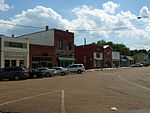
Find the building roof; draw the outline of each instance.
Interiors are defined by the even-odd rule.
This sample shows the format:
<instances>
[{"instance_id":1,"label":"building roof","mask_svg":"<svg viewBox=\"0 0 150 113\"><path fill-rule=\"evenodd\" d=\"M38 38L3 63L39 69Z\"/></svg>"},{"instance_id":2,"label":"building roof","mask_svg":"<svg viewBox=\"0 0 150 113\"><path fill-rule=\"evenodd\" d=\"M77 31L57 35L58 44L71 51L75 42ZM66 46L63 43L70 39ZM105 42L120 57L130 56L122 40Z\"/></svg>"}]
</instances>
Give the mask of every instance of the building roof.
<instances>
[{"instance_id":1,"label":"building roof","mask_svg":"<svg viewBox=\"0 0 150 113\"><path fill-rule=\"evenodd\" d=\"M58 29L52 28L54 29L51 29L40 31L27 34L22 35L15 37L17 38L25 36L34 34L38 33L45 32L52 30L62 31L65 32L72 33L73 35L73 32L69 32L67 29L66 31Z\"/></svg>"},{"instance_id":2,"label":"building roof","mask_svg":"<svg viewBox=\"0 0 150 113\"><path fill-rule=\"evenodd\" d=\"M126 56L127 59L130 60L134 60L134 58L130 56Z\"/></svg>"}]
</instances>

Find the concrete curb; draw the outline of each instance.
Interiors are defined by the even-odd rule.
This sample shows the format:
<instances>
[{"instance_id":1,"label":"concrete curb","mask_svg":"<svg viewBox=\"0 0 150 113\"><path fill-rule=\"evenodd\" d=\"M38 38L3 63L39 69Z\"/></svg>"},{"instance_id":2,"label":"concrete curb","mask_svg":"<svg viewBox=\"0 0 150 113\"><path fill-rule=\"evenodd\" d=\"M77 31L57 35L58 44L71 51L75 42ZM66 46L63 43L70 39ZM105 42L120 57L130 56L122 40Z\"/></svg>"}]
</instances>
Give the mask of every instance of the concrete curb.
<instances>
[{"instance_id":1,"label":"concrete curb","mask_svg":"<svg viewBox=\"0 0 150 113\"><path fill-rule=\"evenodd\" d=\"M100 71L102 71L113 70L122 69L126 69L130 67L121 67L119 68L109 68L97 69L89 69L84 72L87 72Z\"/></svg>"}]
</instances>

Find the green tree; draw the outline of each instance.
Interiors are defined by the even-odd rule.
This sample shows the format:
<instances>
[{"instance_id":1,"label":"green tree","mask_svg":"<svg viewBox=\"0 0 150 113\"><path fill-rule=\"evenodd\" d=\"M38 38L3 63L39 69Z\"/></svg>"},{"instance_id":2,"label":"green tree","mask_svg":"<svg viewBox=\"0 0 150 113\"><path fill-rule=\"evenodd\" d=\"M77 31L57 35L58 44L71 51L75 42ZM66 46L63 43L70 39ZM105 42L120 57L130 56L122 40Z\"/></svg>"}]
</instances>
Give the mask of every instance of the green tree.
<instances>
[{"instance_id":1,"label":"green tree","mask_svg":"<svg viewBox=\"0 0 150 113\"><path fill-rule=\"evenodd\" d=\"M130 55L130 49L123 44L115 44L112 42L111 41L107 42L103 40L101 40L96 42L98 43L96 44L104 46L105 45L109 45L112 49L114 51L119 51L121 55Z\"/></svg>"}]
</instances>

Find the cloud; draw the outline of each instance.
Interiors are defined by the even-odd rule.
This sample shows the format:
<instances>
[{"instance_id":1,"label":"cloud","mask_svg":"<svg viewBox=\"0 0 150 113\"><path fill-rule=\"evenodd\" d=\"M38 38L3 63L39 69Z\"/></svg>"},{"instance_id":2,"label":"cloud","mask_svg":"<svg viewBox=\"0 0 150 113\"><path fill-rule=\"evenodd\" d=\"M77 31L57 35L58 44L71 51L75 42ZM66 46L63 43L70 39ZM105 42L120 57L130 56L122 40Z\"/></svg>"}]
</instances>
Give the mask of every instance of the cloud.
<instances>
[{"instance_id":1,"label":"cloud","mask_svg":"<svg viewBox=\"0 0 150 113\"><path fill-rule=\"evenodd\" d=\"M139 26L137 29L135 22L140 22L136 20L136 15L133 14L129 11L125 11L121 10L116 13L115 12L116 8L118 8L119 4L114 3L109 1L109 2L103 4L103 9L97 9L84 5L83 6L74 8L72 11L76 16L76 18L71 21L68 20L64 18L59 14L52 9L41 6L38 6L32 9L25 10L20 14L16 15L9 20L0 20L0 22L10 23L18 25L35 26L45 28L48 24L49 28L56 28L64 30L68 29L70 31L75 33L75 44L79 45L82 44L84 38L86 38L88 43L97 42L95 41L101 40L103 39L108 41L112 41L115 43L123 43L129 47L133 48L137 46L134 45L144 45L137 48L147 47L150 42L150 28L148 24L146 25L144 29L139 28ZM0 30L2 34L10 35L13 34L18 35L16 36L34 32L43 30L44 29L27 28L8 25L4 24L0 24ZM144 14L144 10L148 13L149 13L148 8L144 7L139 11L143 13L140 14Z\"/></svg>"},{"instance_id":2,"label":"cloud","mask_svg":"<svg viewBox=\"0 0 150 113\"><path fill-rule=\"evenodd\" d=\"M150 16L150 12L148 8L149 7L144 6L140 11L140 15L143 16Z\"/></svg>"},{"instance_id":3,"label":"cloud","mask_svg":"<svg viewBox=\"0 0 150 113\"><path fill-rule=\"evenodd\" d=\"M14 16L15 17L11 18L10 23L12 23L18 25L35 26L43 28L45 28L45 26L49 26L51 28L57 28L62 29L67 28L70 23L68 20L64 19L57 13L52 9L51 8L47 8L42 6L38 6L33 9L29 9L26 11L22 11L22 13ZM10 35L13 31L14 33L15 34L20 35L33 32L40 30L42 29L36 28L38 29L32 28L19 27L13 26L9 26L8 32Z\"/></svg>"},{"instance_id":4,"label":"cloud","mask_svg":"<svg viewBox=\"0 0 150 113\"><path fill-rule=\"evenodd\" d=\"M120 4L113 3L112 1L108 1L108 2L103 4L103 8L105 12L107 12L111 14L114 14L117 7L118 9L119 5Z\"/></svg>"},{"instance_id":5,"label":"cloud","mask_svg":"<svg viewBox=\"0 0 150 113\"><path fill-rule=\"evenodd\" d=\"M14 6L10 7L9 5L5 3L5 0L0 0L0 11L6 11L12 8L14 8Z\"/></svg>"}]
</instances>

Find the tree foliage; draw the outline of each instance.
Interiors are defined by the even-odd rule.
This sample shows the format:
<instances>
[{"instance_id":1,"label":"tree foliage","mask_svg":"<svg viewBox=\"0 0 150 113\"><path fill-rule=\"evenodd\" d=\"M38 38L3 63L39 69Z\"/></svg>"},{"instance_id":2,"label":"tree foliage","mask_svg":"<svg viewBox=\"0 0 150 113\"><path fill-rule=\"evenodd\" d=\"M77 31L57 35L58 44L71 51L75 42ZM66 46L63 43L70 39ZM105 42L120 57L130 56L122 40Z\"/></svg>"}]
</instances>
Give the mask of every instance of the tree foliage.
<instances>
[{"instance_id":1,"label":"tree foliage","mask_svg":"<svg viewBox=\"0 0 150 113\"><path fill-rule=\"evenodd\" d=\"M115 44L112 42L111 41L107 42L103 40L101 40L96 42L98 43L96 44L104 46L105 45L109 45L112 49L114 51L119 51L121 55L130 55L131 53L130 54L130 49L123 44Z\"/></svg>"}]
</instances>

